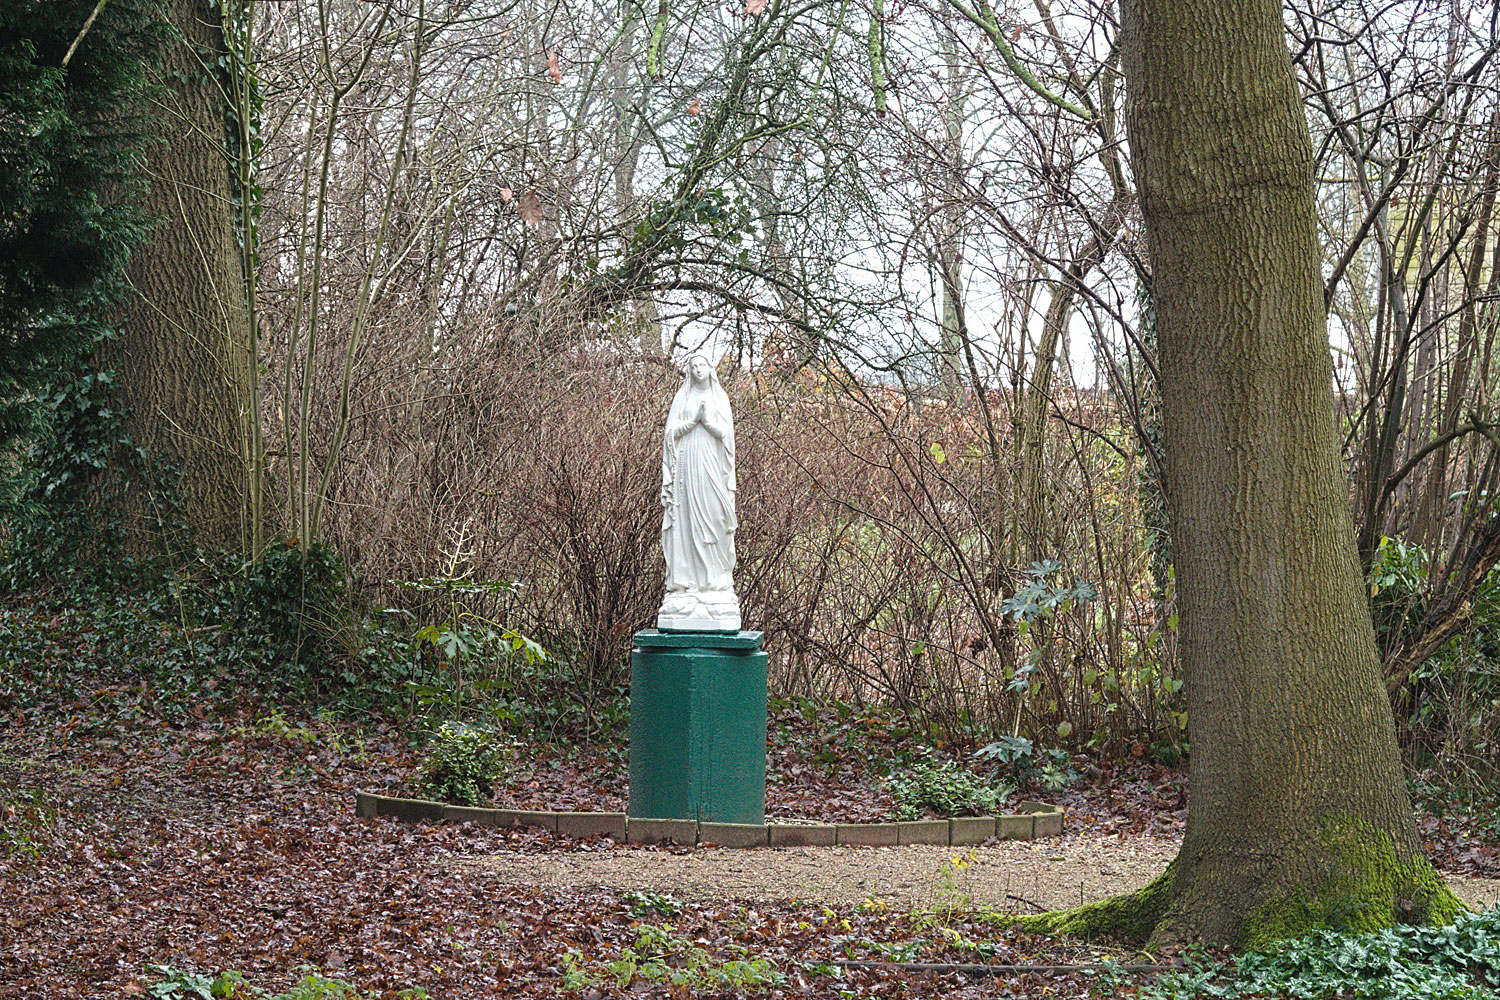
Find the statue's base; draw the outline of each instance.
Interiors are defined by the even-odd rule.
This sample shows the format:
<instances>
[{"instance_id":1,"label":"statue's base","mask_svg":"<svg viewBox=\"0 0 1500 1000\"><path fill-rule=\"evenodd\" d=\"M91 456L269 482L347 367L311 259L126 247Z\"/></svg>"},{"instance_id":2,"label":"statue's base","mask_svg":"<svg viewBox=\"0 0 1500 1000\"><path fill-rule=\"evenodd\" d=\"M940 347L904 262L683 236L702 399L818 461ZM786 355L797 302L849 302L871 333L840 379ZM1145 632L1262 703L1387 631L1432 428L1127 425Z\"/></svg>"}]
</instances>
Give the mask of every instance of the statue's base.
<instances>
[{"instance_id":1,"label":"statue's base","mask_svg":"<svg viewBox=\"0 0 1500 1000\"><path fill-rule=\"evenodd\" d=\"M633 817L764 824L766 753L767 654L760 650L762 632L644 630L636 633L631 660L630 774L629 815Z\"/></svg>"},{"instance_id":2,"label":"statue's base","mask_svg":"<svg viewBox=\"0 0 1500 1000\"><path fill-rule=\"evenodd\" d=\"M681 632L739 632L742 624L738 600L732 590L719 591L681 591L668 594L658 614L657 623L658 630Z\"/></svg>"},{"instance_id":3,"label":"statue's base","mask_svg":"<svg viewBox=\"0 0 1500 1000\"><path fill-rule=\"evenodd\" d=\"M676 616L658 615L657 630L664 633L689 633L734 634L739 631L739 622L735 620L727 621L706 616L694 616L688 615Z\"/></svg>"}]
</instances>

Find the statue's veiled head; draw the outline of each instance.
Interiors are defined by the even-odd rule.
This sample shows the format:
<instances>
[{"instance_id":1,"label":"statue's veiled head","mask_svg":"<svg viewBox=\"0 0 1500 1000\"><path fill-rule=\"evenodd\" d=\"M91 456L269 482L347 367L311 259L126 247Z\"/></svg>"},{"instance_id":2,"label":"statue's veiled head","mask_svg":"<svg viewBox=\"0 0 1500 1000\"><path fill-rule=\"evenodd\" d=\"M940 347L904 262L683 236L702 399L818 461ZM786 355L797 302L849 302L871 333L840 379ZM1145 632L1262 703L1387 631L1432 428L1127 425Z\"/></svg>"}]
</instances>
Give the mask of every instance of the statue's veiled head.
<instances>
[{"instance_id":1,"label":"statue's veiled head","mask_svg":"<svg viewBox=\"0 0 1500 1000\"><path fill-rule=\"evenodd\" d=\"M689 376L694 384L701 387L711 383L713 372L713 366L709 359L701 354L695 354L688 361L687 371Z\"/></svg>"}]
</instances>

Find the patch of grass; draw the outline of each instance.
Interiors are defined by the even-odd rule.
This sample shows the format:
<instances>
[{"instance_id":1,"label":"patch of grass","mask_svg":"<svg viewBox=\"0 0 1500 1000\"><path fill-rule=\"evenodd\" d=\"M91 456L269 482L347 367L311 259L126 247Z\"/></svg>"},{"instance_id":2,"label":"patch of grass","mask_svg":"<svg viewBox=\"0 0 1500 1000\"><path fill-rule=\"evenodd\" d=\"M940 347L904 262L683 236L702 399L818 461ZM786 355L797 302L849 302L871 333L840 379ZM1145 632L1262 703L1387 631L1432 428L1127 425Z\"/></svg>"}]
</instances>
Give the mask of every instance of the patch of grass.
<instances>
[{"instance_id":1,"label":"patch of grass","mask_svg":"<svg viewBox=\"0 0 1500 1000\"><path fill-rule=\"evenodd\" d=\"M0 857L25 854L35 858L41 855L48 832L55 828L58 821L59 811L53 800L41 789L17 789L0 800Z\"/></svg>"},{"instance_id":2,"label":"patch of grass","mask_svg":"<svg viewBox=\"0 0 1500 1000\"><path fill-rule=\"evenodd\" d=\"M561 984L563 989L573 991L602 986L623 990L653 984L688 990L691 996L701 991L730 989L761 991L784 985L787 979L775 962L767 958L753 957L742 946L731 946L733 957L719 957L675 934L673 924L639 924L635 943L622 949L618 959L588 962L578 950L569 950L561 958Z\"/></svg>"}]
</instances>

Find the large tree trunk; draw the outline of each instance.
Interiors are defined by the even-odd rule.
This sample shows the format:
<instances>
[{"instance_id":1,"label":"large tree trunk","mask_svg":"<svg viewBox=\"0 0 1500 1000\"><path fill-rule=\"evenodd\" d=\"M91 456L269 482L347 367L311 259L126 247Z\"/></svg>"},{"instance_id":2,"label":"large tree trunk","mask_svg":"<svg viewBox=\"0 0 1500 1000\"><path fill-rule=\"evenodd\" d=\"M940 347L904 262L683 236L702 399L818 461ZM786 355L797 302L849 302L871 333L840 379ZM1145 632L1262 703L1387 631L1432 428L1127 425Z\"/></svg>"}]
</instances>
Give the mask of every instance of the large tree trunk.
<instances>
[{"instance_id":1,"label":"large tree trunk","mask_svg":"<svg viewBox=\"0 0 1500 1000\"><path fill-rule=\"evenodd\" d=\"M1380 673L1338 450L1315 218L1311 146L1275 0L1134 0L1124 5L1124 58L1130 94L1127 116L1153 267L1173 537L1182 624L1180 654L1188 694L1192 793L1183 845L1173 868L1173 895L1155 930L1156 940L1203 939L1245 944L1304 931L1326 919L1361 928L1450 917L1457 904L1422 856Z\"/></svg>"},{"instance_id":2,"label":"large tree trunk","mask_svg":"<svg viewBox=\"0 0 1500 1000\"><path fill-rule=\"evenodd\" d=\"M1129 92L1128 123L1154 275L1173 542L1181 615L1181 657L1189 704L1191 796L1183 845L1169 872L1145 892L1052 917L1051 926L1133 933L1159 944L1205 939L1245 947L1304 933L1319 922L1361 931L1400 922L1445 922L1461 907L1421 854L1361 583L1344 477L1339 465L1314 211L1311 144L1284 40L1277 0L1126 0L1121 40Z\"/></svg>"},{"instance_id":3,"label":"large tree trunk","mask_svg":"<svg viewBox=\"0 0 1500 1000\"><path fill-rule=\"evenodd\" d=\"M167 6L173 27L182 35L165 41L154 76L163 87L162 105L152 108L159 144L148 150L149 211L159 219L147 245L136 253L127 272L136 292L125 305L122 336L105 351L104 365L118 369L127 432L146 453L146 482L133 482L129 490L127 544L140 552L162 551L156 527L182 516L197 546L242 550L248 540L247 505L250 420L257 418L247 391L250 369L248 314L233 221L234 207L226 145L226 93L202 53L215 61L225 46L220 15L202 0L172 0ZM177 495L171 502L156 493L161 486ZM180 511L166 509L180 501Z\"/></svg>"}]
</instances>

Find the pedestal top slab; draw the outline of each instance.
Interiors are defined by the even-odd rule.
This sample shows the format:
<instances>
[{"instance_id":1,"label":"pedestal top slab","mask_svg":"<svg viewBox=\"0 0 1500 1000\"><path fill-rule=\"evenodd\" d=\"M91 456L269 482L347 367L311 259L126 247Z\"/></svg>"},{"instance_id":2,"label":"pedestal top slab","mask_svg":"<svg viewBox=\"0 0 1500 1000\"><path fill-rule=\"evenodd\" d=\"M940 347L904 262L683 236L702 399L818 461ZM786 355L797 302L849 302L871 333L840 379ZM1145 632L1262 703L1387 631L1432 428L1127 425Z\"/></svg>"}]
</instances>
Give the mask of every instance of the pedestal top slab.
<instances>
[{"instance_id":1,"label":"pedestal top slab","mask_svg":"<svg viewBox=\"0 0 1500 1000\"><path fill-rule=\"evenodd\" d=\"M709 648L754 651L759 649L763 638L763 632L757 631L663 631L656 629L647 629L634 633L634 644L639 647Z\"/></svg>"}]
</instances>

